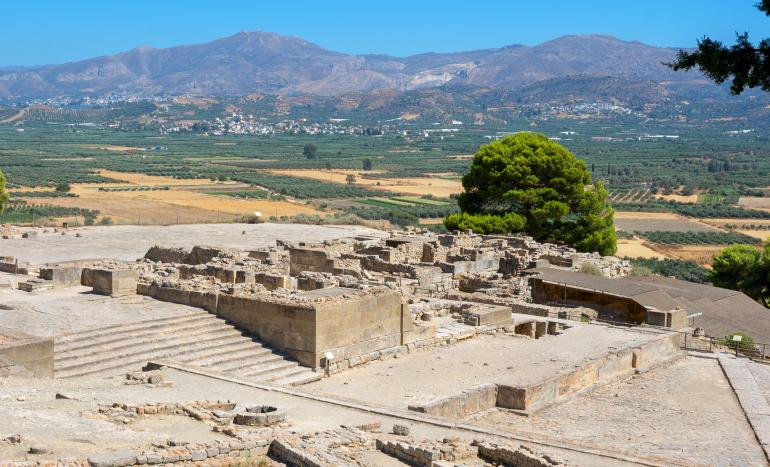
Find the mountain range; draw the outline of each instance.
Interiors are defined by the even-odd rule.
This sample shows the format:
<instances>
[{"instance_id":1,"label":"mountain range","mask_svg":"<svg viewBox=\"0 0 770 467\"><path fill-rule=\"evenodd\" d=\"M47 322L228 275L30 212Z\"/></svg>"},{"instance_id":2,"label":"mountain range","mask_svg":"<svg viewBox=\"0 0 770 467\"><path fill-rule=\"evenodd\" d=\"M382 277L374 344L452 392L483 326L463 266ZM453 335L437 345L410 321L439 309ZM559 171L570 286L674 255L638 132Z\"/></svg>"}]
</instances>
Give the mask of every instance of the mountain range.
<instances>
[{"instance_id":1,"label":"mountain range","mask_svg":"<svg viewBox=\"0 0 770 467\"><path fill-rule=\"evenodd\" d=\"M427 53L400 58L386 55L353 55L327 50L303 39L262 32L242 32L232 36L202 44L165 48L139 47L126 52L63 64L34 67L0 67L0 97L47 97L65 95L99 95L118 94L136 96L166 95L241 96L256 93L289 96L339 96L343 94L379 90L409 91L439 87L472 86L505 90L515 90L538 85L564 87L564 80L570 83L585 82L596 88L596 79L609 79L620 87L633 83L666 88L655 91L664 93L671 87L715 87L698 73L675 73L662 63L673 60L677 49L657 47L601 35L565 36L535 46L515 45L498 48L454 53Z\"/></svg>"}]
</instances>

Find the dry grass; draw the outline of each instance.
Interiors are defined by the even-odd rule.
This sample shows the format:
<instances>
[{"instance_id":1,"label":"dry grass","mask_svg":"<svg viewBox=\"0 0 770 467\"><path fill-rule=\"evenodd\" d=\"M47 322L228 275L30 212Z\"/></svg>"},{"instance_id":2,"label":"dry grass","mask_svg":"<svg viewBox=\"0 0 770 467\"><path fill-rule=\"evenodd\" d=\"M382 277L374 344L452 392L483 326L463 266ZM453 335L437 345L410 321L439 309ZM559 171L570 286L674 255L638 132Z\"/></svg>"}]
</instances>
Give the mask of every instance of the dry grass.
<instances>
[{"instance_id":1,"label":"dry grass","mask_svg":"<svg viewBox=\"0 0 770 467\"><path fill-rule=\"evenodd\" d=\"M442 224L443 222L443 218L420 218L420 224L427 225L435 225Z\"/></svg>"},{"instance_id":2,"label":"dry grass","mask_svg":"<svg viewBox=\"0 0 770 467\"><path fill-rule=\"evenodd\" d=\"M674 201L684 203L697 203L699 198L699 194L686 195L672 194L670 195L657 195L657 198L667 201L673 200Z\"/></svg>"},{"instance_id":3,"label":"dry grass","mask_svg":"<svg viewBox=\"0 0 770 467\"><path fill-rule=\"evenodd\" d=\"M655 249L668 257L676 259L682 259L692 261L704 267L710 267L713 256L723 249L726 245L718 246L720 245L671 246L655 245Z\"/></svg>"},{"instance_id":4,"label":"dry grass","mask_svg":"<svg viewBox=\"0 0 770 467\"><path fill-rule=\"evenodd\" d=\"M375 171L334 169L330 170L289 169L287 170L272 170L271 173L318 180L334 183L345 184L347 175L354 175L356 179L356 184L368 188L388 191L396 193L420 196L427 194L431 194L437 197L447 197L452 194L463 192L462 183L458 180L449 180L437 177L393 178L384 178L370 179L364 178L366 174L379 173Z\"/></svg>"},{"instance_id":5,"label":"dry grass","mask_svg":"<svg viewBox=\"0 0 770 467\"><path fill-rule=\"evenodd\" d=\"M740 197L738 204L743 207L754 209L766 209L770 210L770 198L762 197Z\"/></svg>"},{"instance_id":6,"label":"dry grass","mask_svg":"<svg viewBox=\"0 0 770 467\"><path fill-rule=\"evenodd\" d=\"M245 185L233 182L215 182L200 179L188 180L181 180L165 177L108 171L99 171L102 176L123 180L120 185L171 187L169 190L143 191L99 191L100 187L108 188L115 185L93 183L72 185L72 192L80 196L76 198L46 198L46 204L99 210L102 217L110 217L116 222L161 224L228 221L243 215L252 215L256 212L261 212L264 217L275 216L292 216L298 214L322 214L323 212L305 204L289 201L276 201L257 199L239 199L227 196L206 195L203 191L226 191L246 187Z\"/></svg>"},{"instance_id":7,"label":"dry grass","mask_svg":"<svg viewBox=\"0 0 770 467\"><path fill-rule=\"evenodd\" d=\"M667 257L661 253L650 248L647 243L637 238L632 239L618 239L616 256L636 258L638 257L663 259Z\"/></svg>"},{"instance_id":8,"label":"dry grass","mask_svg":"<svg viewBox=\"0 0 770 467\"><path fill-rule=\"evenodd\" d=\"M205 179L176 179L172 177L158 176L137 173L119 172L107 170L99 170L98 174L106 177L124 181L119 184L128 184L140 186L178 186L201 185L213 185L222 184L225 182L216 182ZM104 184L99 183L95 184L79 184L78 187L109 187L109 184Z\"/></svg>"},{"instance_id":9,"label":"dry grass","mask_svg":"<svg viewBox=\"0 0 770 467\"><path fill-rule=\"evenodd\" d=\"M770 230L736 230L736 232L751 236L759 239L763 241L767 241L770 237Z\"/></svg>"},{"instance_id":10,"label":"dry grass","mask_svg":"<svg viewBox=\"0 0 770 467\"><path fill-rule=\"evenodd\" d=\"M680 219L680 217L672 213L664 212L635 212L615 211L615 219Z\"/></svg>"}]
</instances>

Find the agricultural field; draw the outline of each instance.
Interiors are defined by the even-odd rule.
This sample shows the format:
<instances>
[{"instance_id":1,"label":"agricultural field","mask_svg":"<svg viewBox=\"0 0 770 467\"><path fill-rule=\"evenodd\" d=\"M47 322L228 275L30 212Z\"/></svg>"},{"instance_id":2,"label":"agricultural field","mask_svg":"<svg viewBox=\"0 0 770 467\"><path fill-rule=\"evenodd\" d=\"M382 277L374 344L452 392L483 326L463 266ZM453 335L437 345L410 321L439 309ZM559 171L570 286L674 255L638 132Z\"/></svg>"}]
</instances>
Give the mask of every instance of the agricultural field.
<instances>
[{"instance_id":1,"label":"agricultural field","mask_svg":"<svg viewBox=\"0 0 770 467\"><path fill-rule=\"evenodd\" d=\"M639 231L633 232L638 236L650 242L661 245L727 245L739 243L746 244L758 244L759 242L756 238L736 232L706 231L661 231L651 230L649 231Z\"/></svg>"},{"instance_id":2,"label":"agricultural field","mask_svg":"<svg viewBox=\"0 0 770 467\"><path fill-rule=\"evenodd\" d=\"M19 116L12 112L13 122L0 125L0 168L7 176L14 203L13 218L30 220L19 208L35 205L41 215L73 215L89 222L159 223L232 221L260 212L265 219L330 219L334 222L368 222L383 226L419 225L441 232L443 217L458 210L453 197L462 191L461 179L479 146L515 131L539 131L552 137L566 130L575 133L560 142L586 163L594 179L602 181L616 210L616 227L627 232L716 232L721 242L728 239L723 232L762 240L770 236L762 225L770 222L770 199L760 197L770 178L770 143L759 130L738 138L726 135L736 122L679 122L651 119L542 119L523 116L487 121L484 126L464 125L451 134L439 136L426 131L442 123L403 119L382 125L383 135L321 134L214 135L199 131L161 132L157 122L209 120L229 114L232 105L274 123L286 118L267 107L242 107L247 104L214 99L203 101L183 99L166 104L141 103L118 105L113 108L32 109ZM619 239L619 256L654 258L707 255L719 246L659 244L639 235ZM291 117L325 122L332 115L314 114L312 108L293 109ZM302 153L307 143L317 145L317 154L310 159ZM639 138L646 134L677 134L677 139ZM58 193L53 187L64 181L72 190ZM358 123L379 128L381 120L362 121ZM611 144L592 139L597 136L613 137ZM711 236L697 241L715 241Z\"/></svg>"},{"instance_id":3,"label":"agricultural field","mask_svg":"<svg viewBox=\"0 0 770 467\"><path fill-rule=\"evenodd\" d=\"M770 198L762 197L752 197L744 196L740 198L738 204L743 207L753 209L770 210Z\"/></svg>"},{"instance_id":4,"label":"agricultural field","mask_svg":"<svg viewBox=\"0 0 770 467\"><path fill-rule=\"evenodd\" d=\"M690 232L702 232L717 231L716 228L698 221L667 213L638 213L616 212L615 224L618 229L629 232L651 231Z\"/></svg>"},{"instance_id":5,"label":"agricultural field","mask_svg":"<svg viewBox=\"0 0 770 467\"><path fill-rule=\"evenodd\" d=\"M615 256L633 258L641 258L664 259L665 255L662 253L653 249L643 240L639 238L619 238L617 242L617 252Z\"/></svg>"}]
</instances>

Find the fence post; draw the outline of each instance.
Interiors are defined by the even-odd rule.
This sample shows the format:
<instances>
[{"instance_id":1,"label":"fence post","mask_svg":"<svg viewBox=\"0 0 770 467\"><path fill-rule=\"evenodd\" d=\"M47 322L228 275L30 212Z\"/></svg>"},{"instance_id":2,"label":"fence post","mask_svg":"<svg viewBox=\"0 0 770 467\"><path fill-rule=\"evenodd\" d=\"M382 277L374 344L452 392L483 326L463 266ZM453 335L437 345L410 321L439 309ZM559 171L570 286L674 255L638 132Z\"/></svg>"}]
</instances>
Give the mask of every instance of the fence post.
<instances>
[{"instance_id":1,"label":"fence post","mask_svg":"<svg viewBox=\"0 0 770 467\"><path fill-rule=\"evenodd\" d=\"M712 345L713 347L713 338L709 338L709 352L713 352Z\"/></svg>"},{"instance_id":2,"label":"fence post","mask_svg":"<svg viewBox=\"0 0 770 467\"><path fill-rule=\"evenodd\" d=\"M766 351L766 344L763 344L762 347L762 354L761 356L763 361L765 359Z\"/></svg>"},{"instance_id":3,"label":"fence post","mask_svg":"<svg viewBox=\"0 0 770 467\"><path fill-rule=\"evenodd\" d=\"M687 349L687 334L685 331L684 336L684 349Z\"/></svg>"}]
</instances>

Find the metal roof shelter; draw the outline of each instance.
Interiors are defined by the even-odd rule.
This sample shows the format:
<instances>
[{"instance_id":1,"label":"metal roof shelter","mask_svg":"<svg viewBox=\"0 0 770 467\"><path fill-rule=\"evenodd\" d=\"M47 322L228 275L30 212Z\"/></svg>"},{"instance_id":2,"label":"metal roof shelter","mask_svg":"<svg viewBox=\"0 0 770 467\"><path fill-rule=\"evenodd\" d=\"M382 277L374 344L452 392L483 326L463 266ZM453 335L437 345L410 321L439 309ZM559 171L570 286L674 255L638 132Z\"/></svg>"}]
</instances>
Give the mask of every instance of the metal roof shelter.
<instances>
[{"instance_id":1,"label":"metal roof shelter","mask_svg":"<svg viewBox=\"0 0 770 467\"><path fill-rule=\"evenodd\" d=\"M694 318L694 327L704 327L708 335L719 337L738 331L743 332L753 337L756 342L770 343L770 311L746 295L742 292L660 276L627 277L611 279L578 272L546 267L537 267L525 271L545 283L563 285L570 288L600 292L604 294L632 300L645 307L653 307L659 310L672 310L678 307L687 310L688 315L702 314Z\"/></svg>"}]
</instances>

